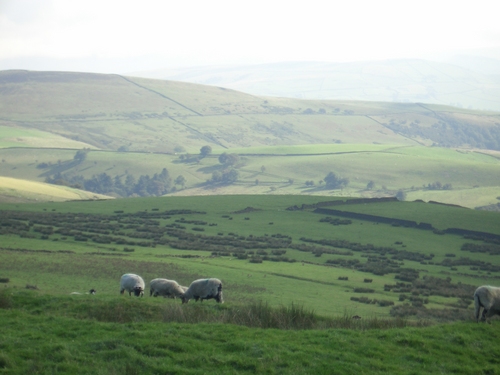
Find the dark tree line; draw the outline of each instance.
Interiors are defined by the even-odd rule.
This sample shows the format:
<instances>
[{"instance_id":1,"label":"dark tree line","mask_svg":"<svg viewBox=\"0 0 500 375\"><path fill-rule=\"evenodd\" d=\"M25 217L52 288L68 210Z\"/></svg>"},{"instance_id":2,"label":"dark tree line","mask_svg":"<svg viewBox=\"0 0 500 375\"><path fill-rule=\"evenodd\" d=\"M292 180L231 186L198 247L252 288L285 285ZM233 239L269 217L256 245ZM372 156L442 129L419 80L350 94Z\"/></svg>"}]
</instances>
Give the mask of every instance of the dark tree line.
<instances>
[{"instance_id":1,"label":"dark tree line","mask_svg":"<svg viewBox=\"0 0 500 375\"><path fill-rule=\"evenodd\" d=\"M165 167L161 173L155 173L152 177L148 175L141 175L137 180L133 175L127 174L124 176L111 176L104 172L87 179L82 175L70 177L64 176L60 172L51 177L47 177L46 182L48 183L73 187L100 194L122 196L120 197L141 196L160 196L176 190L168 171ZM180 175L175 182L180 184Z\"/></svg>"}]
</instances>

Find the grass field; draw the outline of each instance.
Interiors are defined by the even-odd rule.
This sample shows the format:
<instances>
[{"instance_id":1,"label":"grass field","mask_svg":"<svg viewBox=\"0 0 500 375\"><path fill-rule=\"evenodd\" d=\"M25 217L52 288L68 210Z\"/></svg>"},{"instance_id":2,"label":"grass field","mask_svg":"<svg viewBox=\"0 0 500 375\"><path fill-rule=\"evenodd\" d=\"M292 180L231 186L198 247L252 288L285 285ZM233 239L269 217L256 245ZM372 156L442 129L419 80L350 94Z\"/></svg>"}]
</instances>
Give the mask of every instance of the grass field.
<instances>
[{"instance_id":1,"label":"grass field","mask_svg":"<svg viewBox=\"0 0 500 375\"><path fill-rule=\"evenodd\" d=\"M0 256L0 273L11 280L11 284L23 289L26 284L35 285L43 292L61 294L95 288L104 294L115 295L117 288L116 281L125 272L137 272L147 280L159 277L173 278L185 286L198 277L218 277L224 280L227 302L262 299L274 306L287 305L293 302L304 304L323 316L340 315L346 311L366 316L388 316L392 307L366 304L353 301L351 297L367 295L355 293L356 288L368 287L373 290L369 295L370 299L387 300L399 305L399 294L384 287L398 282L394 276L406 269L417 270L421 277L450 278L451 282L472 285L497 283L497 261L494 253L461 251L462 246L472 241L453 234L438 235L432 231L354 219L349 224L336 226L318 221L324 217L309 210L287 211L287 207L324 201L326 197L288 196L214 196L198 197L143 198L107 201L2 205L6 213L12 210L25 216L14 219L4 213L6 223L32 221L31 230L21 235L4 231ZM499 219L496 213L422 203L395 202L337 206L345 211L428 223L441 232L449 228L458 228L500 235ZM179 225L185 228L178 233L164 234L163 240L154 240L155 234L141 235L151 230L146 224L139 232L127 223L140 212L163 228ZM361 267L387 262L391 257L398 260L396 266L403 269L375 274ZM458 300L437 295L428 296L428 307L441 308L453 305ZM286 245L260 248L258 244L281 237L290 238ZM82 230L65 223L65 214L81 215ZM201 213L174 214L169 218L154 218L157 214L173 210L195 210ZM478 264L463 263L450 265L446 261L472 257ZM248 261L264 250L269 259L256 264ZM334 247L318 244L326 240L346 241ZM316 245L302 252L290 245ZM285 260L271 253L278 249L284 250ZM356 262L348 266L333 262L337 260ZM120 219L115 212L129 215L130 219ZM370 243L374 250L361 250ZM214 252L226 254L213 257ZM104 229L111 224L116 229ZM336 297L324 299L325 294ZM347 282L338 277L349 277ZM235 213L249 207L253 209ZM4 224L5 229L14 224ZM176 239L180 234L185 240Z\"/></svg>"},{"instance_id":2,"label":"grass field","mask_svg":"<svg viewBox=\"0 0 500 375\"><path fill-rule=\"evenodd\" d=\"M500 235L499 214L429 203L380 201L324 206L346 212L431 224L437 231L360 218L336 226L319 219L346 219L314 212L315 204L325 201L325 197L303 196L215 196L207 197L174 197L22 204L1 204L0 291L0 373L17 374L44 373L150 374L163 373L182 374L221 373L318 374L497 373L498 318L487 324L476 324L472 318L472 291L480 284L498 284L500 265L497 259L498 244L445 232L447 228L458 228ZM119 277L126 272L138 273L147 281L157 277L173 278L185 286L198 277L218 277L223 281L224 305L208 301L184 305L178 300L148 297L138 298L119 295ZM369 264L392 264L392 270L381 275L370 272ZM395 278L408 272L419 272L415 282ZM269 254L260 264L250 261L261 250ZM394 315L403 308L413 309L415 315ZM337 259L359 262L348 265L327 263ZM384 301L368 303L357 302L353 297ZM463 244L470 244L481 252L464 251ZM301 252L293 245L317 246ZM287 207L305 205L303 210L287 211ZM91 288L98 290L96 296L84 294ZM336 241L337 246L328 246L325 241ZM286 251L279 256L273 255L276 250Z\"/></svg>"},{"instance_id":3,"label":"grass field","mask_svg":"<svg viewBox=\"0 0 500 375\"><path fill-rule=\"evenodd\" d=\"M360 324L354 324L350 329L288 330L253 328L232 324L190 324L170 322L167 308L156 305L147 306L141 301L123 299L119 301L85 296L53 298L49 300L31 293L15 293L0 310L2 329L0 363L0 372L12 374L51 373L142 374L205 374L209 373L228 374L237 373L302 374L387 374L427 373L432 374L454 373L459 374L483 373L494 374L497 370L497 357L498 345L495 334L498 325L478 325L473 322L446 324L424 328L384 328L366 329ZM56 310L51 310L52 305L64 306Z\"/></svg>"}]
</instances>

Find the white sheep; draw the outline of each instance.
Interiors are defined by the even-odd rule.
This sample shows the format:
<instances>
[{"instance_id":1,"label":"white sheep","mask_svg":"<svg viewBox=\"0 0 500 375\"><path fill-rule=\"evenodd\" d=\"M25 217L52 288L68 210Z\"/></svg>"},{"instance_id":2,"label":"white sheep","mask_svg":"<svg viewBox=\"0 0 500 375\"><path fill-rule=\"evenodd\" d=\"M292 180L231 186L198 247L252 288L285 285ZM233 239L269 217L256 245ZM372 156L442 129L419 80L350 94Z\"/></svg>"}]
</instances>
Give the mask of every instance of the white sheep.
<instances>
[{"instance_id":1,"label":"white sheep","mask_svg":"<svg viewBox=\"0 0 500 375\"><path fill-rule=\"evenodd\" d=\"M174 299L183 295L187 288L185 289L181 286L174 280L170 280L161 278L157 278L150 281L150 296L155 296L153 297L162 296L172 298Z\"/></svg>"},{"instance_id":2,"label":"white sheep","mask_svg":"<svg viewBox=\"0 0 500 375\"><path fill-rule=\"evenodd\" d=\"M477 322L482 321L486 321L486 319L494 315L500 315L500 288L491 286L479 286L476 290L474 294L474 302L475 308L474 315ZM481 315L480 313L481 307L483 310Z\"/></svg>"},{"instance_id":3,"label":"white sheep","mask_svg":"<svg viewBox=\"0 0 500 375\"><path fill-rule=\"evenodd\" d=\"M193 281L185 293L181 297L183 303L188 303L190 299L194 298L195 301L214 298L218 303L223 303L222 287L222 283L219 279L213 278L207 279L200 279Z\"/></svg>"},{"instance_id":4,"label":"white sheep","mask_svg":"<svg viewBox=\"0 0 500 375\"><path fill-rule=\"evenodd\" d=\"M135 274L125 274L121 276L120 289L120 294L123 294L126 289L129 293L129 296L131 296L132 291L136 297L142 297L144 293L145 288L145 284L143 278Z\"/></svg>"}]
</instances>

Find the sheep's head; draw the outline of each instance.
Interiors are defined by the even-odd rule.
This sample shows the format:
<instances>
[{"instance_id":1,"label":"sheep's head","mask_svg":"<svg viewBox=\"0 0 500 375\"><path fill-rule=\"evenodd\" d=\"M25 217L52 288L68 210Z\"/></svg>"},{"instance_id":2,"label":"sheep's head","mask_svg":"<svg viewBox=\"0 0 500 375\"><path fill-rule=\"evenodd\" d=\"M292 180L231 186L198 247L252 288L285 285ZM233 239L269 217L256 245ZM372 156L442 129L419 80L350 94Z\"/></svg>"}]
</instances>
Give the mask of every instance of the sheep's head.
<instances>
[{"instance_id":1,"label":"sheep's head","mask_svg":"<svg viewBox=\"0 0 500 375\"><path fill-rule=\"evenodd\" d=\"M190 300L183 295L180 296L180 297L182 301L182 304L188 303L189 301Z\"/></svg>"},{"instance_id":2,"label":"sheep's head","mask_svg":"<svg viewBox=\"0 0 500 375\"><path fill-rule=\"evenodd\" d=\"M138 297L142 295L144 290L143 289L143 288L137 286L137 287L134 288L134 295Z\"/></svg>"}]
</instances>

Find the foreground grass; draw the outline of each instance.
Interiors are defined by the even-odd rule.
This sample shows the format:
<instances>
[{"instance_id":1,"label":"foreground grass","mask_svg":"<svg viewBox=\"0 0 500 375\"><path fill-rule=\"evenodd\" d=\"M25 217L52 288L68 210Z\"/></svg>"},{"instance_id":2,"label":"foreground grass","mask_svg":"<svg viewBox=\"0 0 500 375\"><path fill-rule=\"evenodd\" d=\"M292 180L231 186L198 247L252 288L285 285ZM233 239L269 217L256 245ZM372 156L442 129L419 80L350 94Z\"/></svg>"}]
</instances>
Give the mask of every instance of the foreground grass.
<instances>
[{"instance_id":1,"label":"foreground grass","mask_svg":"<svg viewBox=\"0 0 500 375\"><path fill-rule=\"evenodd\" d=\"M304 374L371 374L388 373L395 374L422 373L493 374L498 373L499 326L496 321L489 325L470 322L420 327L357 329L335 328L297 330L252 328L235 324L207 323L202 318L198 324L172 322L168 315L159 320L154 311L162 310L143 300L126 298L102 301L85 295L76 298L41 296L34 292L11 293L8 288L0 296L0 373L17 374L52 373L139 374L229 374L233 373ZM175 305L188 311L203 310L209 315L222 307L208 303L201 304ZM291 307L284 314L292 316L300 312L311 318L312 314L299 307ZM282 315L279 309L269 309L261 305L259 310ZM105 315L105 311L116 311L120 310L125 314ZM126 323L123 318L127 313L130 319Z\"/></svg>"}]
</instances>

